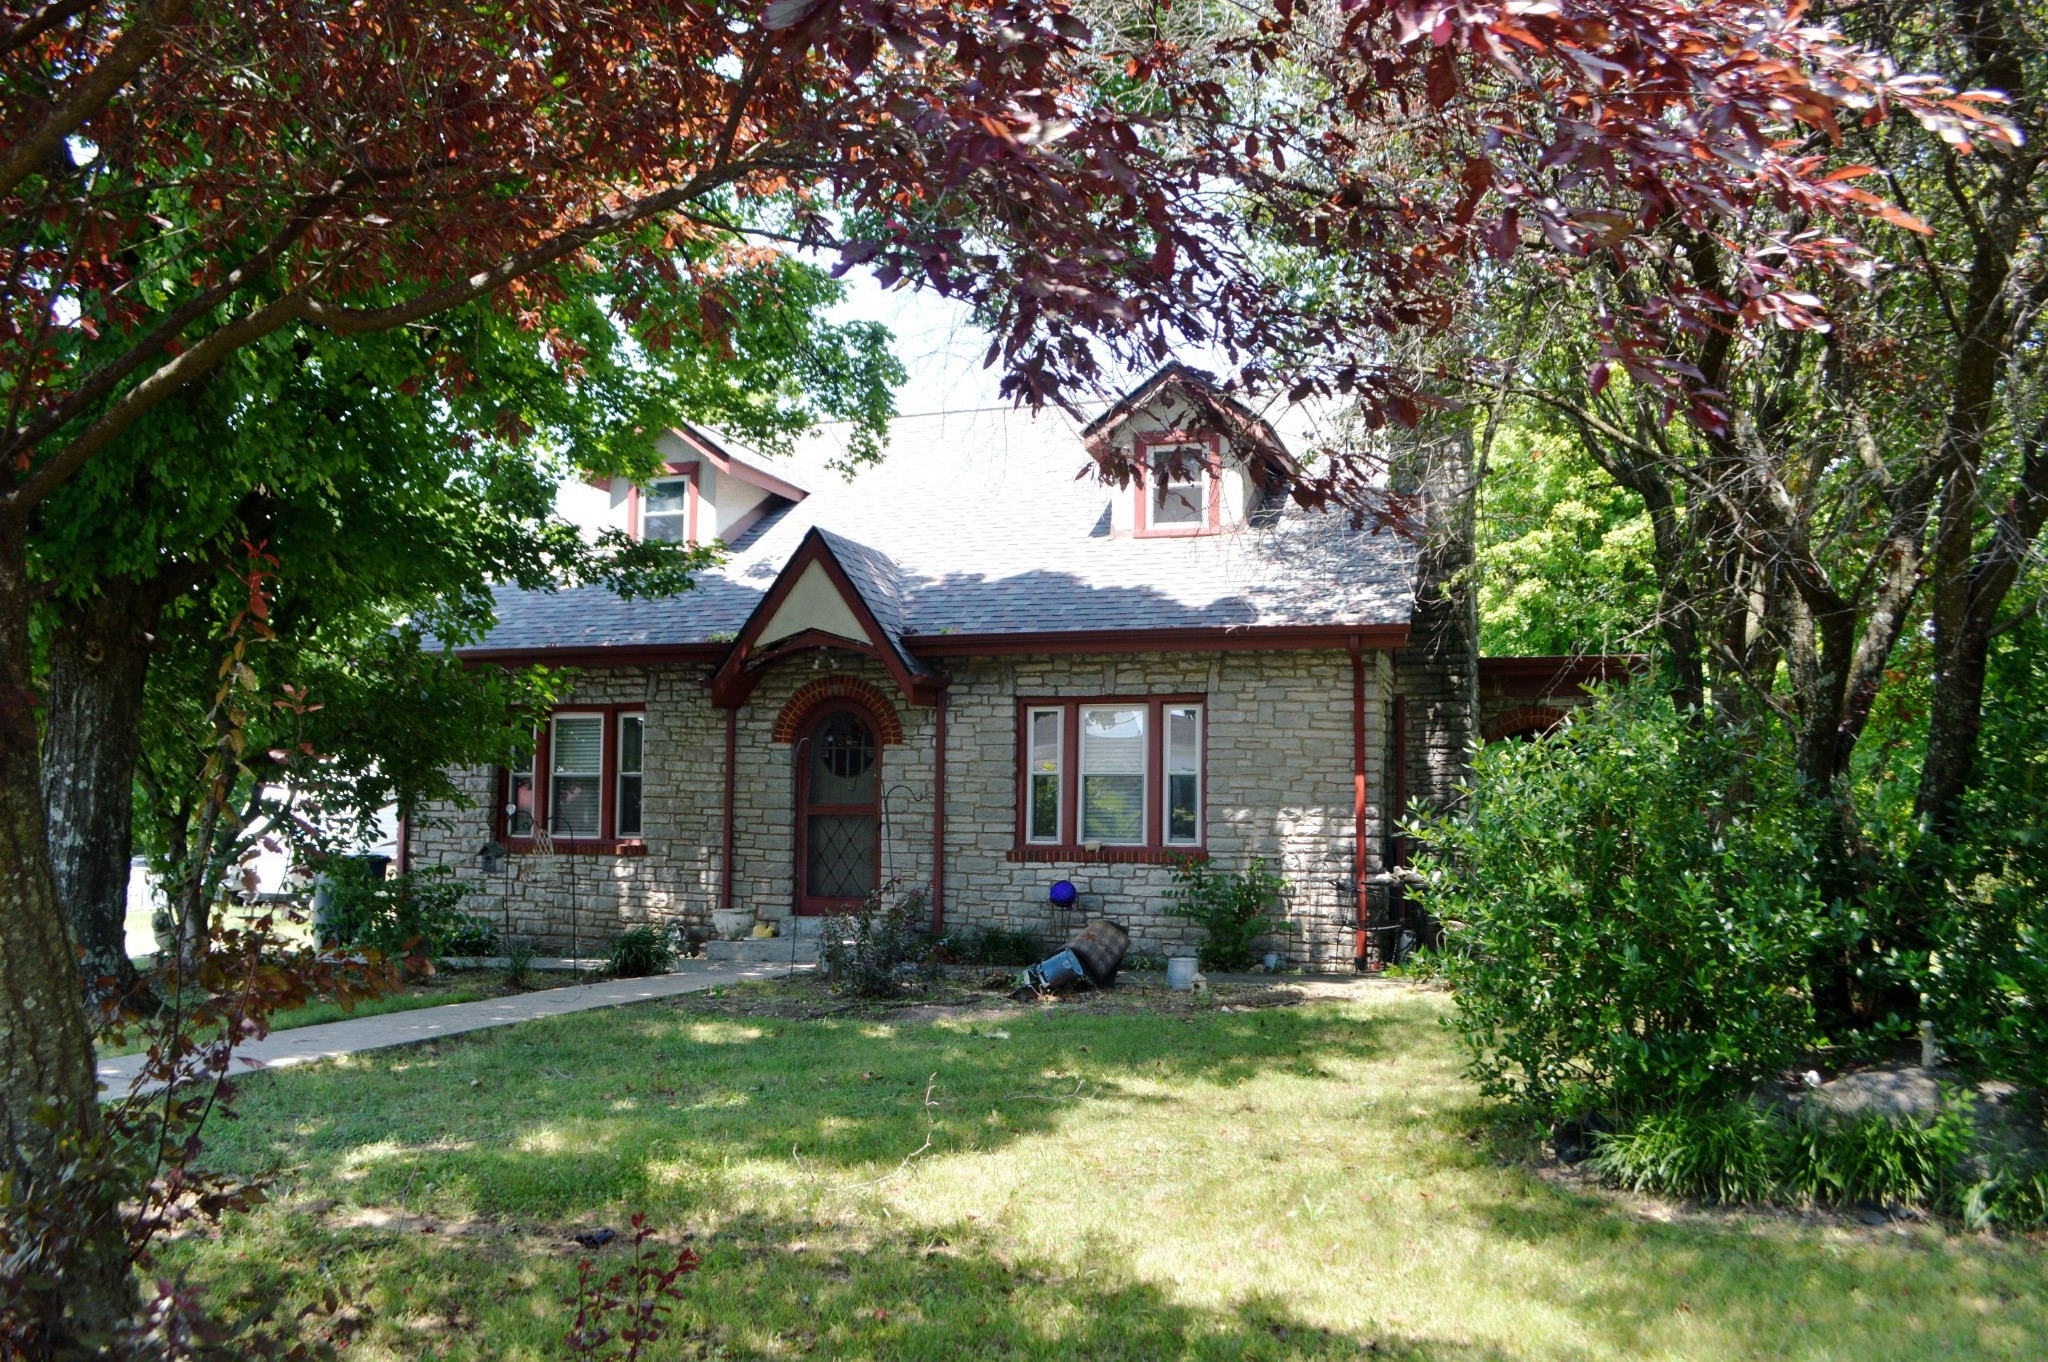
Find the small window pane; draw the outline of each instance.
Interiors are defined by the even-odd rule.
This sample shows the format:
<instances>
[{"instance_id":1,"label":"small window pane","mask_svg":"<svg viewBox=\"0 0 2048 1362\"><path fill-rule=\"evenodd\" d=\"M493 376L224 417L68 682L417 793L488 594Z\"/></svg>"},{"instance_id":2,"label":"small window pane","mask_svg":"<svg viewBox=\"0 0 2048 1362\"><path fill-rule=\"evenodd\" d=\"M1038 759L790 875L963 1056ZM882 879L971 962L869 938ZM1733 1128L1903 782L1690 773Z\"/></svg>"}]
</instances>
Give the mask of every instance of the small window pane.
<instances>
[{"instance_id":1,"label":"small window pane","mask_svg":"<svg viewBox=\"0 0 2048 1362\"><path fill-rule=\"evenodd\" d=\"M1034 774L1031 779L1031 815L1028 835L1031 841L1051 843L1058 842L1060 791L1060 781L1057 775Z\"/></svg>"},{"instance_id":2,"label":"small window pane","mask_svg":"<svg viewBox=\"0 0 2048 1362\"><path fill-rule=\"evenodd\" d=\"M1144 841L1144 795L1146 748L1144 725L1146 710L1139 708L1091 708L1081 711L1081 840L1133 845Z\"/></svg>"},{"instance_id":3,"label":"small window pane","mask_svg":"<svg viewBox=\"0 0 2048 1362\"><path fill-rule=\"evenodd\" d=\"M557 837L594 838L600 834L601 783L604 721L601 715L559 716L554 723L552 757L553 775L549 805L550 832Z\"/></svg>"},{"instance_id":4,"label":"small window pane","mask_svg":"<svg viewBox=\"0 0 2048 1362\"><path fill-rule=\"evenodd\" d=\"M815 805L870 805L876 802L876 737L869 723L853 712L843 711L829 716L814 730L810 740L809 802Z\"/></svg>"},{"instance_id":5,"label":"small window pane","mask_svg":"<svg viewBox=\"0 0 2048 1362\"><path fill-rule=\"evenodd\" d=\"M535 782L533 745L529 744L526 750L517 755L512 766L507 769L506 835L517 837L531 836L533 828Z\"/></svg>"},{"instance_id":6,"label":"small window pane","mask_svg":"<svg viewBox=\"0 0 2048 1362\"><path fill-rule=\"evenodd\" d=\"M644 715L622 715L619 721L619 786L616 822L616 834L621 837L638 837L642 830L641 805L643 781L642 773L644 730Z\"/></svg>"},{"instance_id":7,"label":"small window pane","mask_svg":"<svg viewBox=\"0 0 2048 1362\"><path fill-rule=\"evenodd\" d=\"M1157 452L1154 456L1152 469L1153 497L1152 519L1155 523L1169 525L1206 524L1206 502L1209 486L1206 450L1198 446Z\"/></svg>"},{"instance_id":8,"label":"small window pane","mask_svg":"<svg viewBox=\"0 0 2048 1362\"><path fill-rule=\"evenodd\" d=\"M1166 839L1172 843L1193 844L1201 839L1199 787L1201 763L1201 710L1197 707L1173 707L1166 711L1167 737L1167 818Z\"/></svg>"},{"instance_id":9,"label":"small window pane","mask_svg":"<svg viewBox=\"0 0 2048 1362\"><path fill-rule=\"evenodd\" d=\"M1037 709L1029 713L1030 750L1028 767L1030 797L1027 839L1035 842L1055 843L1059 840L1061 791L1062 729L1063 712L1057 709Z\"/></svg>"},{"instance_id":10,"label":"small window pane","mask_svg":"<svg viewBox=\"0 0 2048 1362\"><path fill-rule=\"evenodd\" d=\"M602 769L603 719L601 715L560 716L555 723L552 760L554 772L558 774L599 774Z\"/></svg>"},{"instance_id":11,"label":"small window pane","mask_svg":"<svg viewBox=\"0 0 2048 1362\"><path fill-rule=\"evenodd\" d=\"M531 770L511 773L508 803L507 831L510 835L518 837L531 836L533 829L533 801L535 784Z\"/></svg>"},{"instance_id":12,"label":"small window pane","mask_svg":"<svg viewBox=\"0 0 2048 1362\"><path fill-rule=\"evenodd\" d=\"M1031 717L1032 729L1031 769L1035 772L1058 772L1060 759L1061 712L1056 709L1033 710Z\"/></svg>"}]
</instances>

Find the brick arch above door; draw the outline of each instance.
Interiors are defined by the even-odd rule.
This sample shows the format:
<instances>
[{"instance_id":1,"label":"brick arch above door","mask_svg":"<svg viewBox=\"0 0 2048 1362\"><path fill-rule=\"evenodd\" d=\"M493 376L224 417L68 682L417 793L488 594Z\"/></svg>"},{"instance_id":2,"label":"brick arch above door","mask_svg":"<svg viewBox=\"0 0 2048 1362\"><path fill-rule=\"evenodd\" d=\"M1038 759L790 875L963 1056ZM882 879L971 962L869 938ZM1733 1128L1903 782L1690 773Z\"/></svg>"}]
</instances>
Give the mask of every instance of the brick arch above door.
<instances>
[{"instance_id":1,"label":"brick arch above door","mask_svg":"<svg viewBox=\"0 0 2048 1362\"><path fill-rule=\"evenodd\" d=\"M1495 716L1484 725L1483 734L1487 742L1500 741L1510 737L1534 734L1547 734L1563 724L1569 716L1569 710L1535 706L1523 706Z\"/></svg>"},{"instance_id":2,"label":"brick arch above door","mask_svg":"<svg viewBox=\"0 0 2048 1362\"><path fill-rule=\"evenodd\" d=\"M835 701L854 700L873 714L883 744L902 744L903 734L900 719L888 696L879 688L859 678L841 675L833 675L806 683L793 694L780 711L772 732L772 742L791 743L807 730L812 719L820 709Z\"/></svg>"}]
</instances>

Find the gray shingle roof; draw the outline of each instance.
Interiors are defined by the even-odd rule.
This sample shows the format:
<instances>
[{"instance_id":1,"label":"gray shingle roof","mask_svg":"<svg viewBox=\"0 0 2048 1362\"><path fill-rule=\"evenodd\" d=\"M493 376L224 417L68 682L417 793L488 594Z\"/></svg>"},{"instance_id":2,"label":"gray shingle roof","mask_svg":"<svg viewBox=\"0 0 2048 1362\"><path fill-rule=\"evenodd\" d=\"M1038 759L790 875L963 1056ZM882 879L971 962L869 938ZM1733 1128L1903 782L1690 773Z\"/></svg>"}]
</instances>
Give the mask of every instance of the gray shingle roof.
<instances>
[{"instance_id":1,"label":"gray shingle roof","mask_svg":"<svg viewBox=\"0 0 2048 1362\"><path fill-rule=\"evenodd\" d=\"M1139 539L1110 535L1111 499L1132 494L1096 481L1077 426L1064 415L1001 409L901 418L894 425L885 462L847 479L824 467L834 448L830 429L809 440L792 463L812 494L741 535L727 563L677 599L627 602L598 587L551 593L500 590L498 626L479 647L491 649L665 645L721 641L738 631L810 527L819 527L885 627L903 636L1270 626L1364 627L1407 624L1412 604L1413 547L1395 534L1350 531L1340 516L1287 509L1269 523L1214 536Z\"/></svg>"}]
</instances>

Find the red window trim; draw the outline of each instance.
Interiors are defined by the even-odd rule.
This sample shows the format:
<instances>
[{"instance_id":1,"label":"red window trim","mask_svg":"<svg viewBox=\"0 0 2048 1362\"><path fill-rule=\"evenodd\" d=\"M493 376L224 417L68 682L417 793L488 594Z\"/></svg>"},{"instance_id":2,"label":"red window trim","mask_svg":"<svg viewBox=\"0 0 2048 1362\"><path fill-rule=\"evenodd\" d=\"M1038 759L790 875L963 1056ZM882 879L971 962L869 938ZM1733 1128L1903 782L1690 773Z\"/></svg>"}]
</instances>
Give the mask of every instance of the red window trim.
<instances>
[{"instance_id":1,"label":"red window trim","mask_svg":"<svg viewBox=\"0 0 2048 1362\"><path fill-rule=\"evenodd\" d=\"M1134 439L1134 452L1137 469L1135 502L1134 537L1186 537L1220 533L1222 528L1222 484L1219 442L1215 435L1177 432L1142 434ZM1206 498L1206 524L1155 526L1150 524L1152 452L1155 448L1201 444L1208 451L1204 458L1208 473L1208 494Z\"/></svg>"},{"instance_id":2,"label":"red window trim","mask_svg":"<svg viewBox=\"0 0 2048 1362\"><path fill-rule=\"evenodd\" d=\"M623 714L646 714L645 702L626 703L565 705L537 718L533 759L535 827L546 828L552 791L552 720L561 716L597 714L603 716L599 835L594 838L555 837L551 840L558 851L568 853L646 855L644 837L619 837L616 832L619 718ZM511 836L506 808L510 795L511 771L500 766L496 774L493 818L494 836L512 855L537 851L537 838ZM645 799L645 767L643 746L643 830Z\"/></svg>"},{"instance_id":3,"label":"red window trim","mask_svg":"<svg viewBox=\"0 0 2048 1362\"><path fill-rule=\"evenodd\" d=\"M701 497L699 487L699 464L695 462L672 462L664 463L664 472L660 477L683 477L687 479L686 496L686 543L694 545L699 542L698 522ZM642 537L642 493L638 484L628 487L626 503L627 533L630 538L639 541Z\"/></svg>"},{"instance_id":4,"label":"red window trim","mask_svg":"<svg viewBox=\"0 0 2048 1362\"><path fill-rule=\"evenodd\" d=\"M1177 857L1207 858L1207 835L1210 829L1208 764L1211 705L1208 695L1192 693L1145 695L1019 697L1016 703L1015 814L1010 861L1168 864ZM1079 709L1099 706L1144 707L1148 710L1145 835L1143 843L1103 844L1091 851L1079 840L1080 746ZM1200 766L1198 777L1200 838L1194 843L1168 843L1165 839L1165 708L1181 705L1199 705L1202 718ZM1061 741L1062 779L1060 821L1061 840L1052 844L1028 840L1030 782L1029 711L1059 707L1063 711Z\"/></svg>"}]
</instances>

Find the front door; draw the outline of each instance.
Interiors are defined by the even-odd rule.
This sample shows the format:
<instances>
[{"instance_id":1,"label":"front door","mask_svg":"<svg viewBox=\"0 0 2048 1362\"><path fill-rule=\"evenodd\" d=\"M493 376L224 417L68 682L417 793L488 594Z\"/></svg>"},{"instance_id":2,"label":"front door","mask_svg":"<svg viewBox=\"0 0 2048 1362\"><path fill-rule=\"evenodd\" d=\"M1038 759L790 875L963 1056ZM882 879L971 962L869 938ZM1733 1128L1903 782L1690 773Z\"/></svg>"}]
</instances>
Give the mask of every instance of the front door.
<instances>
[{"instance_id":1,"label":"front door","mask_svg":"<svg viewBox=\"0 0 2048 1362\"><path fill-rule=\"evenodd\" d=\"M798 912L808 914L848 911L879 887L880 857L880 747L874 723L864 712L851 706L828 711L815 722L800 756L797 818L798 834Z\"/></svg>"}]
</instances>

